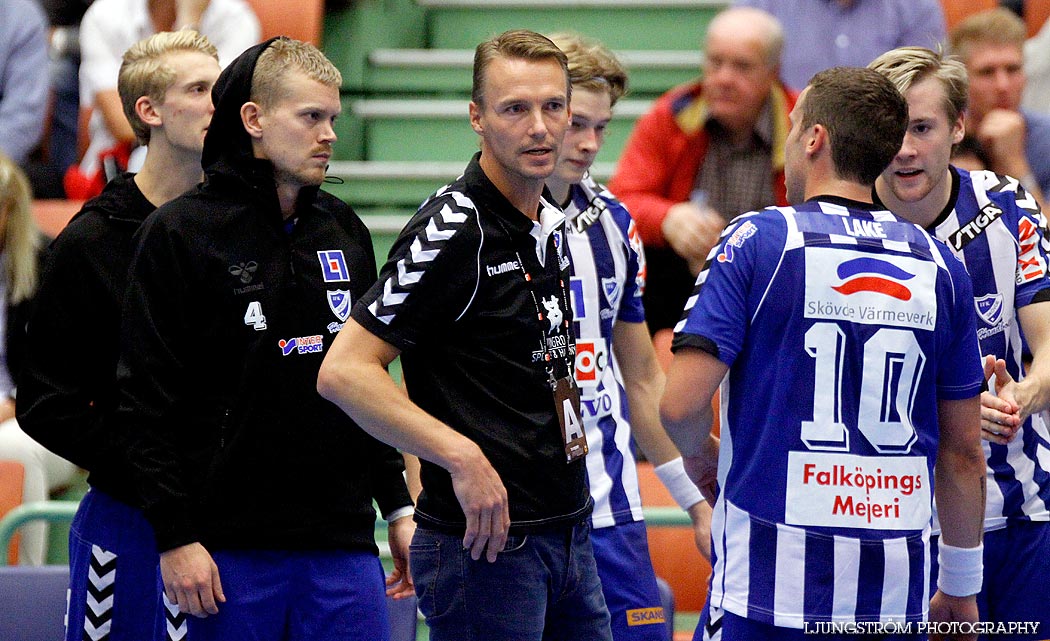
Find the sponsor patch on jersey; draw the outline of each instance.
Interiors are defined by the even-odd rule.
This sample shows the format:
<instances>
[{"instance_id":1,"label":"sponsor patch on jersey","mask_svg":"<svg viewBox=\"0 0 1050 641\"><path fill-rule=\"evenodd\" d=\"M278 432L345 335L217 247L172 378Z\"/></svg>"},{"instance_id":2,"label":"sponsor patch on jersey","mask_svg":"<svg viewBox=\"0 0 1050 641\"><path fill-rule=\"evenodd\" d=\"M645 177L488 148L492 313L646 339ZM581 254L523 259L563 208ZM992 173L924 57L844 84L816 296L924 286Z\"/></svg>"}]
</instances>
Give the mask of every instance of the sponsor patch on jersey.
<instances>
[{"instance_id":1,"label":"sponsor patch on jersey","mask_svg":"<svg viewBox=\"0 0 1050 641\"><path fill-rule=\"evenodd\" d=\"M317 252L318 257L321 264L323 278L324 282L341 282L350 280L343 252L342 250L336 249L334 250L321 250Z\"/></svg>"},{"instance_id":2,"label":"sponsor patch on jersey","mask_svg":"<svg viewBox=\"0 0 1050 641\"><path fill-rule=\"evenodd\" d=\"M736 228L725 242L722 251L716 257L719 262L732 262L734 258L734 249L742 247L745 241L753 236L757 231L757 227L750 221L745 221Z\"/></svg>"},{"instance_id":3,"label":"sponsor patch on jersey","mask_svg":"<svg viewBox=\"0 0 1050 641\"><path fill-rule=\"evenodd\" d=\"M996 293L994 294L989 294L976 298L974 302L978 316L989 326L998 326L1002 318L1004 305L1002 293Z\"/></svg>"},{"instance_id":4,"label":"sponsor patch on jersey","mask_svg":"<svg viewBox=\"0 0 1050 641\"><path fill-rule=\"evenodd\" d=\"M598 196L594 196L585 208L568 223L576 232L581 233L585 231L594 224L607 209L605 202Z\"/></svg>"},{"instance_id":5,"label":"sponsor patch on jersey","mask_svg":"<svg viewBox=\"0 0 1050 641\"><path fill-rule=\"evenodd\" d=\"M584 419L590 421L604 416L608 416L612 414L614 409L614 399L608 388L599 388L589 389L587 384L581 384L580 387L588 390L588 393L581 394L581 414Z\"/></svg>"},{"instance_id":6,"label":"sponsor patch on jersey","mask_svg":"<svg viewBox=\"0 0 1050 641\"><path fill-rule=\"evenodd\" d=\"M327 290L327 300L330 308L333 313L340 321L345 322L349 316L352 304L351 299L351 295L349 290Z\"/></svg>"},{"instance_id":7,"label":"sponsor patch on jersey","mask_svg":"<svg viewBox=\"0 0 1050 641\"><path fill-rule=\"evenodd\" d=\"M806 281L804 312L806 318L838 320L868 324L931 330L936 326L937 310L936 287L937 267L935 263L914 257L891 254L873 254L836 247L805 247Z\"/></svg>"},{"instance_id":8,"label":"sponsor patch on jersey","mask_svg":"<svg viewBox=\"0 0 1050 641\"><path fill-rule=\"evenodd\" d=\"M278 345L282 352L283 357L296 353L300 354L319 353L323 351L323 335L314 335L285 339L278 340Z\"/></svg>"},{"instance_id":9,"label":"sponsor patch on jersey","mask_svg":"<svg viewBox=\"0 0 1050 641\"><path fill-rule=\"evenodd\" d=\"M956 252L960 252L965 246L978 237L994 222L1001 217L1003 210L993 203L989 203L980 208L980 213L968 223L949 235L946 243Z\"/></svg>"},{"instance_id":10,"label":"sponsor patch on jersey","mask_svg":"<svg viewBox=\"0 0 1050 641\"><path fill-rule=\"evenodd\" d=\"M666 620L663 607L652 607L648 608L630 609L626 610L627 626L634 626L656 624L665 624Z\"/></svg>"},{"instance_id":11,"label":"sponsor patch on jersey","mask_svg":"<svg viewBox=\"0 0 1050 641\"><path fill-rule=\"evenodd\" d=\"M577 383L582 387L595 387L602 378L602 374L608 365L608 354L604 339L599 338L592 340L578 339L576 343L575 376Z\"/></svg>"},{"instance_id":12,"label":"sponsor patch on jersey","mask_svg":"<svg viewBox=\"0 0 1050 641\"><path fill-rule=\"evenodd\" d=\"M889 262L876 258L863 257L845 261L838 266L837 275L843 282L839 285L831 288L845 295L867 291L881 294L904 301L910 300L913 294L906 283L916 276Z\"/></svg>"},{"instance_id":13,"label":"sponsor patch on jersey","mask_svg":"<svg viewBox=\"0 0 1050 641\"><path fill-rule=\"evenodd\" d=\"M790 525L892 530L921 530L929 524L932 515L930 483L926 458L922 456L860 456L847 454L789 451L785 500L785 522Z\"/></svg>"},{"instance_id":14,"label":"sponsor patch on jersey","mask_svg":"<svg viewBox=\"0 0 1050 641\"><path fill-rule=\"evenodd\" d=\"M1018 285L1034 281L1043 278L1047 275L1047 267L1044 257L1039 248L1042 234L1039 225L1027 215L1022 215L1018 224L1018 238L1019 244L1016 280Z\"/></svg>"}]
</instances>

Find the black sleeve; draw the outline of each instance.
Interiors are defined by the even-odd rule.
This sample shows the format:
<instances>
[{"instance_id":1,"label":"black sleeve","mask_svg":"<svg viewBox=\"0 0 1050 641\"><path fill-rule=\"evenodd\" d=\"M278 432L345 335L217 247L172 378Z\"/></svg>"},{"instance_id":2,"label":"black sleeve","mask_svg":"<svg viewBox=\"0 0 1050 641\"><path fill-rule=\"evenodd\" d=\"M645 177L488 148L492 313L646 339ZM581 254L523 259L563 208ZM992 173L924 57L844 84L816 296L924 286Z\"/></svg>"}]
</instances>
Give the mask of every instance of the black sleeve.
<instances>
[{"instance_id":1,"label":"black sleeve","mask_svg":"<svg viewBox=\"0 0 1050 641\"><path fill-rule=\"evenodd\" d=\"M183 467L179 446L179 405L191 397L186 375L189 317L192 313L190 254L176 224L162 224L162 218L155 215L147 219L137 234L122 311L120 354L117 371L118 397L117 424L129 437L128 457L135 471L146 517L154 528L158 549L162 551L199 540L191 515L192 500L181 472Z\"/></svg>"},{"instance_id":2,"label":"black sleeve","mask_svg":"<svg viewBox=\"0 0 1050 641\"><path fill-rule=\"evenodd\" d=\"M116 358L116 317L101 317L106 301L112 299L111 283L104 283L105 273L86 254L88 240L77 235L76 230L69 230L51 245L42 272L34 304L27 323L23 361L18 377L17 417L21 428L29 435L53 452L89 471L110 464L123 448L116 434L104 426L104 416L112 408Z\"/></svg>"}]
</instances>

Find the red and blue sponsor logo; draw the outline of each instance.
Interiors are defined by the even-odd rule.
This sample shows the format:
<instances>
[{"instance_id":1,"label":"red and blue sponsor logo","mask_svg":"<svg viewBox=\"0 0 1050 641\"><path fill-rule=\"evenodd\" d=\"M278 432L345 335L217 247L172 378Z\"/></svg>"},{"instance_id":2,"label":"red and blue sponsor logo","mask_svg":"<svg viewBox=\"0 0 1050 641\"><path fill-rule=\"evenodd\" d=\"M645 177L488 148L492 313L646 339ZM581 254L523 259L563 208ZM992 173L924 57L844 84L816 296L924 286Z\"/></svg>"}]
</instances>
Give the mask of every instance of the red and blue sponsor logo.
<instances>
[{"instance_id":1,"label":"red and blue sponsor logo","mask_svg":"<svg viewBox=\"0 0 1050 641\"><path fill-rule=\"evenodd\" d=\"M278 341L278 346L281 350L284 357L295 353L303 354L312 353L319 353L323 351L323 335L314 335L287 339L282 339Z\"/></svg>"},{"instance_id":2,"label":"red and blue sponsor logo","mask_svg":"<svg viewBox=\"0 0 1050 641\"><path fill-rule=\"evenodd\" d=\"M723 246L722 251L716 256L717 262L730 263L734 261L734 248L738 248L742 247L745 241L755 235L758 230L756 226L750 221L745 221L732 233Z\"/></svg>"},{"instance_id":3,"label":"red and blue sponsor logo","mask_svg":"<svg viewBox=\"0 0 1050 641\"><path fill-rule=\"evenodd\" d=\"M909 301L913 295L911 289L904 283L914 278L915 274L909 272L888 261L867 257L861 257L841 263L837 269L837 274L842 283L831 288L846 296L861 292L869 292L885 295L903 301Z\"/></svg>"},{"instance_id":4,"label":"red and blue sponsor logo","mask_svg":"<svg viewBox=\"0 0 1050 641\"><path fill-rule=\"evenodd\" d=\"M322 250L317 252L318 257L321 264L323 278L324 282L335 282L350 281L349 274L343 252L337 249L335 250Z\"/></svg>"}]
</instances>

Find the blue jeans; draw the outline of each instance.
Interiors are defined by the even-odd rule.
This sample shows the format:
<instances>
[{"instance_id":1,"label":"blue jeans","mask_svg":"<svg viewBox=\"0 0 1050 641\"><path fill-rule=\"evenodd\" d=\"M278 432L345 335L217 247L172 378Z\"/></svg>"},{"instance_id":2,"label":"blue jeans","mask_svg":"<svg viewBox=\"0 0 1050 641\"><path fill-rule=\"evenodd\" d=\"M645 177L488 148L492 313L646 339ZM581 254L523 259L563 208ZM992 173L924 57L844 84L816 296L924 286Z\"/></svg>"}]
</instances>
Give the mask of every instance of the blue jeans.
<instances>
[{"instance_id":1,"label":"blue jeans","mask_svg":"<svg viewBox=\"0 0 1050 641\"><path fill-rule=\"evenodd\" d=\"M504 550L493 564L483 558L475 562L462 544L462 536L442 533L421 527L416 530L411 547L410 563L421 610L429 627L431 641L611 641L610 621L597 572L587 524L582 524L553 532L509 537Z\"/></svg>"}]
</instances>

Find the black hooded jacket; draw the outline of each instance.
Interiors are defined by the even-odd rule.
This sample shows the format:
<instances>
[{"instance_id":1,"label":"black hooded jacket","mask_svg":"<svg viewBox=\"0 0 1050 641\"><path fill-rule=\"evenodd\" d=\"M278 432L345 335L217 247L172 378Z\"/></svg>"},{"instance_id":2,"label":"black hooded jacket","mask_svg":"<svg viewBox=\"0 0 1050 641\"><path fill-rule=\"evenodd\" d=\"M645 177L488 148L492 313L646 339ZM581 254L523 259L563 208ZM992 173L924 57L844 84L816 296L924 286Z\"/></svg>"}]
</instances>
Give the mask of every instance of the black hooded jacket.
<instances>
[{"instance_id":1,"label":"black hooded jacket","mask_svg":"<svg viewBox=\"0 0 1050 641\"><path fill-rule=\"evenodd\" d=\"M323 357L348 314L350 302L363 294L376 278L375 257L367 228L346 204L314 187L301 189L292 227L282 219L271 162L252 157L251 141L241 125L239 109L248 98L254 64L270 41L247 50L222 73L213 88L215 111L202 154L206 177L203 185L159 208L142 226L131 267L124 308L118 382L120 395L117 419L132 437L132 460L139 473L144 506L162 551L195 541L214 549L366 549L375 552L373 497L385 513L411 504L405 485L401 454L367 435L336 406L316 393L316 378Z\"/></svg>"},{"instance_id":2,"label":"black hooded jacket","mask_svg":"<svg viewBox=\"0 0 1050 641\"><path fill-rule=\"evenodd\" d=\"M116 405L115 373L118 355L120 310L134 233L154 207L138 189L131 174L123 174L108 183L100 195L86 203L50 245L28 326L24 362L18 381L17 411L20 428L48 449L90 471L89 484L129 504L138 505L131 469L126 461L126 444L107 419Z\"/></svg>"}]
</instances>

